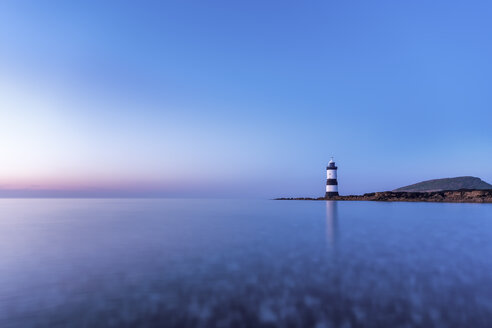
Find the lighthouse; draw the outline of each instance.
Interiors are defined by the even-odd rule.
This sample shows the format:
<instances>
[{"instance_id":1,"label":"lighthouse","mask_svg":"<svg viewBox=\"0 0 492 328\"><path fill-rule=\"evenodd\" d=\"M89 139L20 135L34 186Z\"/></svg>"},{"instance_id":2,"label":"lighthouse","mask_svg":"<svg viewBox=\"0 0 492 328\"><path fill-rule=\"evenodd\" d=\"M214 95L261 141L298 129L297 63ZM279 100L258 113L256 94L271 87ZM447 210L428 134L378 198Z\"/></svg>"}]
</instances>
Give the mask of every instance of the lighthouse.
<instances>
[{"instance_id":1,"label":"lighthouse","mask_svg":"<svg viewBox=\"0 0 492 328\"><path fill-rule=\"evenodd\" d=\"M334 162L332 157L326 169L327 169L327 175L326 190L325 197L338 196L338 192L337 171L337 167Z\"/></svg>"}]
</instances>

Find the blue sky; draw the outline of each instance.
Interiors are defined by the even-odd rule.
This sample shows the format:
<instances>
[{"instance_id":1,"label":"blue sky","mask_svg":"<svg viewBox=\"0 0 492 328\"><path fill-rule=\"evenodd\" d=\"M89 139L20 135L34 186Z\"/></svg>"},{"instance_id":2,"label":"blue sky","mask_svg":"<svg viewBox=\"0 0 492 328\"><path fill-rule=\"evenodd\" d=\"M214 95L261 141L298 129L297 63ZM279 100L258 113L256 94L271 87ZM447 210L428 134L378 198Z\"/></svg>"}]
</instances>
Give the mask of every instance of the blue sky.
<instances>
[{"instance_id":1,"label":"blue sky","mask_svg":"<svg viewBox=\"0 0 492 328\"><path fill-rule=\"evenodd\" d=\"M308 1L1 1L0 14L0 195L95 196L235 197L314 196L324 194L325 165L333 155L339 167L340 192L344 194L388 190L426 179L470 175L492 182L492 94L490 90L492 79L492 4L488 1Z\"/></svg>"}]
</instances>

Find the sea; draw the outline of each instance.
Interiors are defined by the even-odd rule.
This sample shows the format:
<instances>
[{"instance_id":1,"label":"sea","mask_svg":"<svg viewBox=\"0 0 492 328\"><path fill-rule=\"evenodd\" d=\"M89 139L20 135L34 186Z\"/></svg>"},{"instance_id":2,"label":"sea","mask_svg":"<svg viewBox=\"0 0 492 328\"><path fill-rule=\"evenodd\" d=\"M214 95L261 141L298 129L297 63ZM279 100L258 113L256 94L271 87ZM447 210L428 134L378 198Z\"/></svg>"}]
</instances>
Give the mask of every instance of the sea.
<instances>
[{"instance_id":1,"label":"sea","mask_svg":"<svg viewBox=\"0 0 492 328\"><path fill-rule=\"evenodd\" d=\"M297 201L210 199L1 199L0 204L0 327L340 327L492 327L492 204L475 204L333 201Z\"/></svg>"}]
</instances>

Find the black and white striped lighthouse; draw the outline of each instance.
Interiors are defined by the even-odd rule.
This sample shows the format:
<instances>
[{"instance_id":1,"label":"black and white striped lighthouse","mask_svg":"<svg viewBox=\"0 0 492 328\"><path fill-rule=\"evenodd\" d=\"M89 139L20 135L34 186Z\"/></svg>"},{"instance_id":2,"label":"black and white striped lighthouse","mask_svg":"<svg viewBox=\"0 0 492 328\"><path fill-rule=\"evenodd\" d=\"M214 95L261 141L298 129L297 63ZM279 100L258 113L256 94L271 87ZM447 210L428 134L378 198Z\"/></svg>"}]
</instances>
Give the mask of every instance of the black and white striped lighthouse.
<instances>
[{"instance_id":1,"label":"black and white striped lighthouse","mask_svg":"<svg viewBox=\"0 0 492 328\"><path fill-rule=\"evenodd\" d=\"M327 175L326 190L325 197L338 196L338 192L337 171L337 167L334 162L332 157L326 169L327 169Z\"/></svg>"}]
</instances>

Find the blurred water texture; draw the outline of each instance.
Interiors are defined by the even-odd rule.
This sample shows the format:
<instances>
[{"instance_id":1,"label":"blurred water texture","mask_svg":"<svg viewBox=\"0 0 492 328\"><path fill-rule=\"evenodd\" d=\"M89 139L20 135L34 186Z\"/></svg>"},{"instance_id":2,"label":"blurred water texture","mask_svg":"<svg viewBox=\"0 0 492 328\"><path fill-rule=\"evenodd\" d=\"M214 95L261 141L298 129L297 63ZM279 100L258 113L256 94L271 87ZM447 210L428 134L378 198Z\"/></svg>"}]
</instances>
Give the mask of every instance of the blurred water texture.
<instances>
[{"instance_id":1,"label":"blurred water texture","mask_svg":"<svg viewBox=\"0 0 492 328\"><path fill-rule=\"evenodd\" d=\"M400 203L242 200L76 199L2 199L0 206L0 327L250 327L254 326L311 327L490 327L492 322L492 204Z\"/></svg>"}]
</instances>

